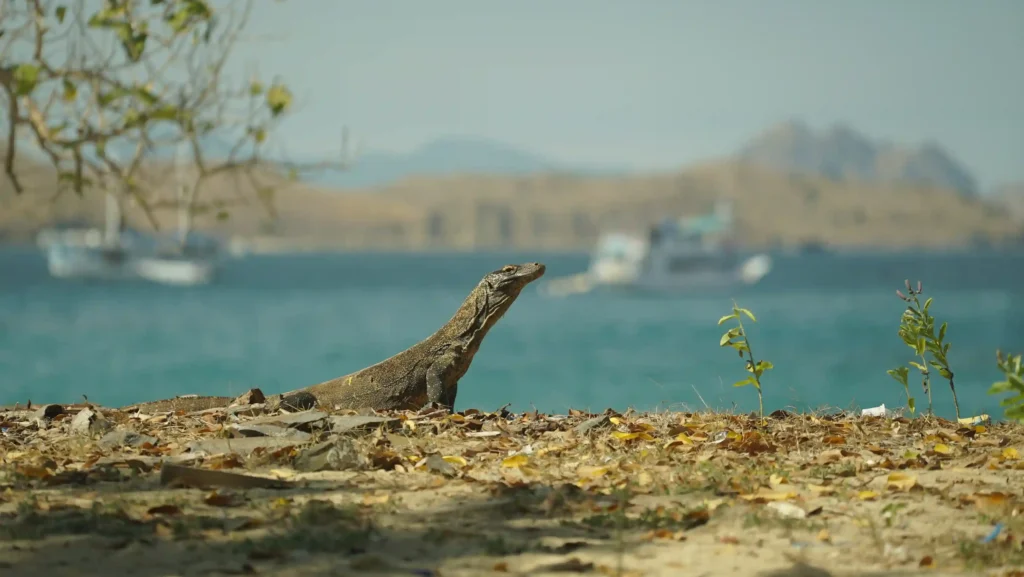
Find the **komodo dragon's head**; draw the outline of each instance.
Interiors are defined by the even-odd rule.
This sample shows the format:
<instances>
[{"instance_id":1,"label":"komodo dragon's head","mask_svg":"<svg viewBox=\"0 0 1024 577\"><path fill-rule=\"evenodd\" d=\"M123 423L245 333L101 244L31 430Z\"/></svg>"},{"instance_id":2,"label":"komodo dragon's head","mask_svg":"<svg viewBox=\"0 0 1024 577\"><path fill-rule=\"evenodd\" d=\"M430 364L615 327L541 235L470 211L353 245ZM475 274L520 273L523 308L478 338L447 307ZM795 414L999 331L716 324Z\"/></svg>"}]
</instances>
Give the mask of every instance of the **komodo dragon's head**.
<instances>
[{"instance_id":1,"label":"komodo dragon's head","mask_svg":"<svg viewBox=\"0 0 1024 577\"><path fill-rule=\"evenodd\" d=\"M535 262L516 265L511 264L489 273L483 277L478 286L487 290L490 307L508 306L519 294L524 287L528 284L544 275L546 268L544 264Z\"/></svg>"},{"instance_id":2,"label":"komodo dragon's head","mask_svg":"<svg viewBox=\"0 0 1024 577\"><path fill-rule=\"evenodd\" d=\"M473 348L479 346L479 342L488 331L507 311L525 286L545 274L546 266L541 263L525 263L517 265L511 264L486 274L470 294L456 313L452 321L461 334L472 334Z\"/></svg>"}]
</instances>

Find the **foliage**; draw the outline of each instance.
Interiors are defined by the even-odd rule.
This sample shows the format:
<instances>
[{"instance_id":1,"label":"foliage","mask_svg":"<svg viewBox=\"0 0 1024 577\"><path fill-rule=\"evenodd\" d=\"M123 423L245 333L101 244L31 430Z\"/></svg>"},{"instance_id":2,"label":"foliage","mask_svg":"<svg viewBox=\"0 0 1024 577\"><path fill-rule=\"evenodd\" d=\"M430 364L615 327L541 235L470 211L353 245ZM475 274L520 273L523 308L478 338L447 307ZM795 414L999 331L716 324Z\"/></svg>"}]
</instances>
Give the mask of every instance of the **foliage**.
<instances>
[{"instance_id":1,"label":"foliage","mask_svg":"<svg viewBox=\"0 0 1024 577\"><path fill-rule=\"evenodd\" d=\"M1005 380L993 384L987 393L991 394L1012 393L1010 397L1003 399L999 405L1005 407L1005 417L1009 419L1024 423L1024 364L1022 364L1022 355L1008 355L1004 358L1000 350L996 354L998 368L1003 373Z\"/></svg>"},{"instance_id":2,"label":"foliage","mask_svg":"<svg viewBox=\"0 0 1024 577\"><path fill-rule=\"evenodd\" d=\"M83 0L0 0L0 20L4 24L0 38L0 86L6 142L4 172L17 194L25 191L15 169L18 155L26 148L45 157L57 170L57 195L69 189L81 194L90 187L119 191L144 211L152 226L158 226L151 211L160 201L143 184L140 169L145 159L156 151L185 149L195 171L182 186L189 213L212 209L222 214L223 206L203 207L196 200L203 183L218 173L231 172L247 176L265 207L272 213L272 189L256 180L256 165L264 166L260 174L279 172L290 177L309 167L262 162L269 135L293 107L293 94L277 79L268 85L255 76L239 81L225 77L225 68L247 22L252 0L105 0L96 3ZM222 142L229 151L216 160L206 158L205 143Z\"/></svg>"},{"instance_id":3,"label":"foliage","mask_svg":"<svg viewBox=\"0 0 1024 577\"><path fill-rule=\"evenodd\" d=\"M911 361L908 364L920 372L922 379L922 387L928 398L928 413L932 414L933 410L930 367L936 369L941 377L947 379L952 393L956 417L961 418L954 380L954 375L948 363L948 353L950 345L944 341L947 330L947 323L943 322L936 333L935 322L929 311L933 298L929 298L922 304L919 299L923 289L920 280L913 289L909 280L905 280L906 295L897 289L897 296L909 305L902 315L898 335L915 353L921 362ZM909 370L905 365L886 372L906 388L908 407L912 413L916 410L914 398L910 395L908 382Z\"/></svg>"},{"instance_id":4,"label":"foliage","mask_svg":"<svg viewBox=\"0 0 1024 577\"><path fill-rule=\"evenodd\" d=\"M728 346L736 350L740 358L744 358L746 352L746 360L745 367L750 376L733 384L736 388L752 384L757 391L759 403L759 415L763 422L764 416L763 397L761 385L761 378L764 372L773 368L772 362L765 360L759 360L755 361L742 322L742 316L746 315L752 322L756 322L756 318L751 311L737 306L734 301L731 314L721 317L718 322L718 326L729 320L735 320L737 325L723 334L720 340L720 347Z\"/></svg>"}]
</instances>

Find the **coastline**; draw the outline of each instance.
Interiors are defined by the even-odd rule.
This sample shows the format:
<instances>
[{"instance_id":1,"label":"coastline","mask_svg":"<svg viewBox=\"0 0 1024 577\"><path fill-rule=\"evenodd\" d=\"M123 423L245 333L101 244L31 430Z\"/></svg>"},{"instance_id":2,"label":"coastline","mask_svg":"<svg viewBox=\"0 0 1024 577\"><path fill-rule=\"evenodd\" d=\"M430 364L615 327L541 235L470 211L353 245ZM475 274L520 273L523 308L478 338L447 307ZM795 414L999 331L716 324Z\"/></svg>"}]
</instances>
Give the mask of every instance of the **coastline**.
<instances>
[{"instance_id":1,"label":"coastline","mask_svg":"<svg viewBox=\"0 0 1024 577\"><path fill-rule=\"evenodd\" d=\"M953 575L971 571L1004 576L1023 562L1024 425L1005 423L966 426L938 418L868 417L823 413L798 415L776 410L761 428L756 417L712 412L517 414L473 410L383 414L324 411L266 415L260 405L147 415L79 405L0 412L4 435L0 440L0 565L17 574L121 574L141 577L211 570L269 575L317 575L346 568L355 574L413 575L558 574L573 572L600 575L889 575L928 568L931 575Z\"/></svg>"}]
</instances>

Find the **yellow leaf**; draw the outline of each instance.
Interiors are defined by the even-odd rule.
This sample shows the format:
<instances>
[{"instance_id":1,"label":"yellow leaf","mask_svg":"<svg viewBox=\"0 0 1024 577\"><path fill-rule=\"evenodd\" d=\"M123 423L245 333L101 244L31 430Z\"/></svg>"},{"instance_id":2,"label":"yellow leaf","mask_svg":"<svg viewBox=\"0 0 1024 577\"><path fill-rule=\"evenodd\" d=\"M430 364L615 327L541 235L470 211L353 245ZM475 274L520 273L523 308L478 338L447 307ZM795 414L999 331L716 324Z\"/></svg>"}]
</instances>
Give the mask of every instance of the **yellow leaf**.
<instances>
[{"instance_id":1,"label":"yellow leaf","mask_svg":"<svg viewBox=\"0 0 1024 577\"><path fill-rule=\"evenodd\" d=\"M1007 447L1003 449L1001 454L1003 459L1008 460L1018 460L1020 457L1019 453L1016 448L1011 447Z\"/></svg>"},{"instance_id":2,"label":"yellow leaf","mask_svg":"<svg viewBox=\"0 0 1024 577\"><path fill-rule=\"evenodd\" d=\"M621 425L623 422L622 418L616 417L610 417L609 420L612 424Z\"/></svg>"},{"instance_id":3,"label":"yellow leaf","mask_svg":"<svg viewBox=\"0 0 1024 577\"><path fill-rule=\"evenodd\" d=\"M587 478L591 479L600 477L604 475L609 471L609 467L580 466L577 470L577 474L582 478Z\"/></svg>"},{"instance_id":4,"label":"yellow leaf","mask_svg":"<svg viewBox=\"0 0 1024 577\"><path fill-rule=\"evenodd\" d=\"M887 488L893 490L908 491L917 484L916 477L903 473L895 472L888 475L887 482Z\"/></svg>"},{"instance_id":5,"label":"yellow leaf","mask_svg":"<svg viewBox=\"0 0 1024 577\"><path fill-rule=\"evenodd\" d=\"M505 458L502 462L502 467L511 468L518 468L528 463L528 456L520 454Z\"/></svg>"},{"instance_id":6,"label":"yellow leaf","mask_svg":"<svg viewBox=\"0 0 1024 577\"><path fill-rule=\"evenodd\" d=\"M712 499L710 500L706 499L702 502L705 508L708 512L713 512L719 507L726 503L725 499L721 498L716 499Z\"/></svg>"},{"instance_id":7,"label":"yellow leaf","mask_svg":"<svg viewBox=\"0 0 1024 577\"><path fill-rule=\"evenodd\" d=\"M677 440L689 445L693 445L693 440L685 433L680 433L674 438Z\"/></svg>"},{"instance_id":8,"label":"yellow leaf","mask_svg":"<svg viewBox=\"0 0 1024 577\"><path fill-rule=\"evenodd\" d=\"M769 480L769 484L773 486L785 484L788 484L789 482L788 478L777 474L772 474Z\"/></svg>"},{"instance_id":9,"label":"yellow leaf","mask_svg":"<svg viewBox=\"0 0 1024 577\"><path fill-rule=\"evenodd\" d=\"M467 461L463 457L459 456L442 456L443 460L451 464L457 465L463 467L467 466Z\"/></svg>"},{"instance_id":10,"label":"yellow leaf","mask_svg":"<svg viewBox=\"0 0 1024 577\"><path fill-rule=\"evenodd\" d=\"M868 490L860 491L857 495L860 500L873 500L878 497L878 493L874 491Z\"/></svg>"},{"instance_id":11,"label":"yellow leaf","mask_svg":"<svg viewBox=\"0 0 1024 577\"><path fill-rule=\"evenodd\" d=\"M935 445L933 450L937 453L945 455L950 454L951 450L949 446L945 444L940 443Z\"/></svg>"},{"instance_id":12,"label":"yellow leaf","mask_svg":"<svg viewBox=\"0 0 1024 577\"><path fill-rule=\"evenodd\" d=\"M363 495L362 501L363 505L368 506L386 504L389 500L389 494L371 494L367 493Z\"/></svg>"},{"instance_id":13,"label":"yellow leaf","mask_svg":"<svg viewBox=\"0 0 1024 577\"><path fill-rule=\"evenodd\" d=\"M769 491L760 491L756 493L745 495L741 495L742 498L749 501L761 501L765 502L772 501L783 501L796 498L798 494L795 492Z\"/></svg>"},{"instance_id":14,"label":"yellow leaf","mask_svg":"<svg viewBox=\"0 0 1024 577\"><path fill-rule=\"evenodd\" d=\"M527 465L524 465L519 468L519 471L526 476L531 476L536 477L540 475L540 471L534 468Z\"/></svg>"},{"instance_id":15,"label":"yellow leaf","mask_svg":"<svg viewBox=\"0 0 1024 577\"><path fill-rule=\"evenodd\" d=\"M620 440L626 441L637 440L637 439L650 441L654 440L652 436L645 432L622 432L616 431L611 433L612 436Z\"/></svg>"},{"instance_id":16,"label":"yellow leaf","mask_svg":"<svg viewBox=\"0 0 1024 577\"><path fill-rule=\"evenodd\" d=\"M448 416L448 420L452 422L459 423L464 423L466 420L464 416L457 414L452 414Z\"/></svg>"}]
</instances>

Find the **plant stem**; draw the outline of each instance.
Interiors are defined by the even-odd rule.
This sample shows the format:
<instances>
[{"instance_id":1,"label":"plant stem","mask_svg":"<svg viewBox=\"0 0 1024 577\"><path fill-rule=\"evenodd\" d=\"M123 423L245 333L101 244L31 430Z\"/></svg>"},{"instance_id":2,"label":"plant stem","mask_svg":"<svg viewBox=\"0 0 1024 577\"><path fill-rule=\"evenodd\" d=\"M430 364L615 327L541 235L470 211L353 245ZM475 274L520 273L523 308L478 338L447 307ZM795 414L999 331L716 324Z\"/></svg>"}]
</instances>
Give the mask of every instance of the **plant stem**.
<instances>
[{"instance_id":1,"label":"plant stem","mask_svg":"<svg viewBox=\"0 0 1024 577\"><path fill-rule=\"evenodd\" d=\"M746 351L748 355L748 362L750 363L751 373L755 381L759 402L759 408L760 424L764 425L763 401L763 397L759 377L756 371L756 366L750 345L741 320L741 315L737 313L737 322L746 346Z\"/></svg>"},{"instance_id":2,"label":"plant stem","mask_svg":"<svg viewBox=\"0 0 1024 577\"><path fill-rule=\"evenodd\" d=\"M922 372L922 385L928 397L928 415L933 417L933 411L932 392L930 384L930 370L926 367L928 367L926 356L924 353L920 357L922 366L927 368Z\"/></svg>"},{"instance_id":3,"label":"plant stem","mask_svg":"<svg viewBox=\"0 0 1024 577\"><path fill-rule=\"evenodd\" d=\"M946 366L946 370L950 373L949 382L952 394L955 410L955 414L958 422L960 418L960 411L956 392L954 382L953 373Z\"/></svg>"}]
</instances>

